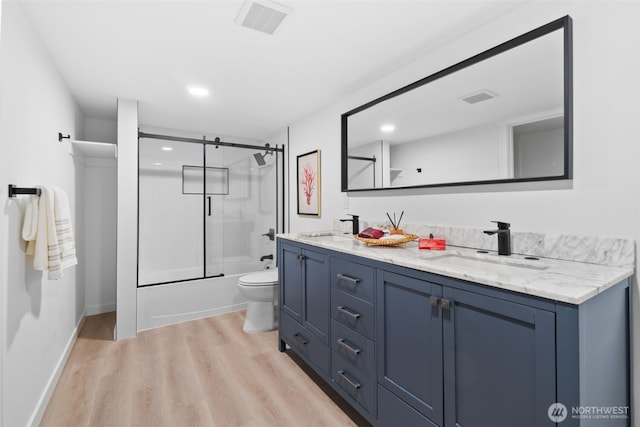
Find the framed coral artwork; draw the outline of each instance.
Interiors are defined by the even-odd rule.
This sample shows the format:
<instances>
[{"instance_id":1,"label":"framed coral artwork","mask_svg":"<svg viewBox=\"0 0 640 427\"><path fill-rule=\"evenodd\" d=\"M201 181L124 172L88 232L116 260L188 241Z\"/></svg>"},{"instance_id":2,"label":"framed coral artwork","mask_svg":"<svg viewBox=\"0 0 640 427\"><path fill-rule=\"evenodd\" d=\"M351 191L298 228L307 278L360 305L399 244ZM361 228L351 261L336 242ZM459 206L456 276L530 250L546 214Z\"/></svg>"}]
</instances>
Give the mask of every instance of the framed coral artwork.
<instances>
[{"instance_id":1,"label":"framed coral artwork","mask_svg":"<svg viewBox=\"0 0 640 427\"><path fill-rule=\"evenodd\" d=\"M305 215L320 216L321 197L320 188L320 150L316 150L311 152L297 156L297 213L300 215Z\"/></svg>"}]
</instances>

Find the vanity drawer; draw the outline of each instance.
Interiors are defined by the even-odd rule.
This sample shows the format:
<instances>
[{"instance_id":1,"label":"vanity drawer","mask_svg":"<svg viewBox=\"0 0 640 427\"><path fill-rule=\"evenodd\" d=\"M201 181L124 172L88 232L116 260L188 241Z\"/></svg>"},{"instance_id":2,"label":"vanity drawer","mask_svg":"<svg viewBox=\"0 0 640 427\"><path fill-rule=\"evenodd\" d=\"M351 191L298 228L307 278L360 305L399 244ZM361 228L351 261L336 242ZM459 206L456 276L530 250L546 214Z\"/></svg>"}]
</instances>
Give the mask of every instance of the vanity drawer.
<instances>
[{"instance_id":1,"label":"vanity drawer","mask_svg":"<svg viewBox=\"0 0 640 427\"><path fill-rule=\"evenodd\" d=\"M345 362L352 368L359 369L369 376L374 376L376 371L374 353L374 345L372 341L355 332L351 329L332 319L331 332L333 353L340 354Z\"/></svg>"},{"instance_id":2,"label":"vanity drawer","mask_svg":"<svg viewBox=\"0 0 640 427\"><path fill-rule=\"evenodd\" d=\"M322 373L329 376L330 354L330 348L314 335L308 331L301 325L285 313L281 312L280 327L281 338L294 349L297 353L308 361L312 362Z\"/></svg>"},{"instance_id":3,"label":"vanity drawer","mask_svg":"<svg viewBox=\"0 0 640 427\"><path fill-rule=\"evenodd\" d=\"M338 258L332 257L331 262L331 273L332 287L354 296L368 302L373 303L375 290L374 281L374 270L372 267Z\"/></svg>"},{"instance_id":4,"label":"vanity drawer","mask_svg":"<svg viewBox=\"0 0 640 427\"><path fill-rule=\"evenodd\" d=\"M372 340L374 339L374 312L373 305L352 296L344 293L334 288L331 294L331 317L346 326L366 337Z\"/></svg>"},{"instance_id":5,"label":"vanity drawer","mask_svg":"<svg viewBox=\"0 0 640 427\"><path fill-rule=\"evenodd\" d=\"M350 396L364 407L370 413L375 414L375 393L376 385L372 378L362 371L353 367L351 363L344 358L334 350L332 362L332 378L336 384Z\"/></svg>"}]
</instances>

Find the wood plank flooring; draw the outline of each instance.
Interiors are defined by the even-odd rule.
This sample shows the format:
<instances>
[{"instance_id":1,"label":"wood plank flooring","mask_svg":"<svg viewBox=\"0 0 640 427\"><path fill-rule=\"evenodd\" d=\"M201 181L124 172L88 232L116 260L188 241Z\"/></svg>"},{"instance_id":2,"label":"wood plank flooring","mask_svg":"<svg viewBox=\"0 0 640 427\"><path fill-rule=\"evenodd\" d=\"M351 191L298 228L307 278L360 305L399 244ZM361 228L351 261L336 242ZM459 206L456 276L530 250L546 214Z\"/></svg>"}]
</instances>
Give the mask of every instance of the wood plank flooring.
<instances>
[{"instance_id":1,"label":"wood plank flooring","mask_svg":"<svg viewBox=\"0 0 640 427\"><path fill-rule=\"evenodd\" d=\"M112 341L115 313L109 313L87 318L44 415L41 426L73 427L78 426L133 426L137 427L148 426L240 426L244 427L273 426L366 426L370 425L292 352L279 353L277 331L249 334L242 332L245 311L232 313L143 332L133 339L117 342Z\"/></svg>"}]
</instances>

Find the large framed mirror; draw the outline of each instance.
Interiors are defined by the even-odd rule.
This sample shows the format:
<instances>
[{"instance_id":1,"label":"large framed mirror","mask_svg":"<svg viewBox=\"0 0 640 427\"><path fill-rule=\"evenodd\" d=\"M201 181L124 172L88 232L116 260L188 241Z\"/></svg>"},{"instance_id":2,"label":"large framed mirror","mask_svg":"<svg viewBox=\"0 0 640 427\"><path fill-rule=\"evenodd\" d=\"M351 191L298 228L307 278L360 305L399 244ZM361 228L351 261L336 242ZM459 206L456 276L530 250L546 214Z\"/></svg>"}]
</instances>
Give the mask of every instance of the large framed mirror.
<instances>
[{"instance_id":1,"label":"large framed mirror","mask_svg":"<svg viewBox=\"0 0 640 427\"><path fill-rule=\"evenodd\" d=\"M352 110L342 115L342 192L363 191L396 188L433 187L572 179L572 44L571 17L565 16Z\"/></svg>"}]
</instances>

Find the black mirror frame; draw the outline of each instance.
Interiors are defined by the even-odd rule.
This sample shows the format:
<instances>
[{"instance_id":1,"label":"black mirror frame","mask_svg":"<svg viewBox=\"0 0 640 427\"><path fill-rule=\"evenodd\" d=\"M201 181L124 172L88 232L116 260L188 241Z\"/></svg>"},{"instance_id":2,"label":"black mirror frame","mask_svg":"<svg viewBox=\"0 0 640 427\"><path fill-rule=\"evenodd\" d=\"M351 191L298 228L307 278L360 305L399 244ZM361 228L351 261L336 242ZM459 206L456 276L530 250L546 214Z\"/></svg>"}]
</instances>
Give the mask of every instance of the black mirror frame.
<instances>
[{"instance_id":1,"label":"black mirror frame","mask_svg":"<svg viewBox=\"0 0 640 427\"><path fill-rule=\"evenodd\" d=\"M530 31L449 67L360 106L341 115L341 192L355 192L415 188L427 188L524 182L563 180L573 179L573 67L572 19L568 15ZM392 187L353 189L348 189L348 147L347 143L348 117L382 102L395 97L489 58L509 50L559 29L563 29L564 51L563 55L564 65L564 169L563 175L542 177L471 181Z\"/></svg>"}]
</instances>

